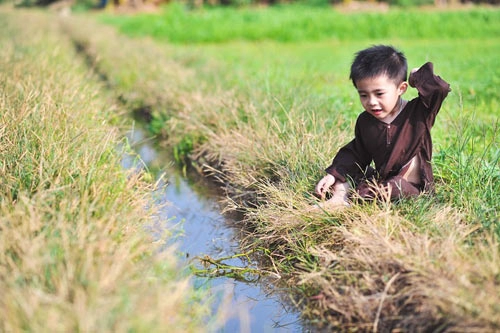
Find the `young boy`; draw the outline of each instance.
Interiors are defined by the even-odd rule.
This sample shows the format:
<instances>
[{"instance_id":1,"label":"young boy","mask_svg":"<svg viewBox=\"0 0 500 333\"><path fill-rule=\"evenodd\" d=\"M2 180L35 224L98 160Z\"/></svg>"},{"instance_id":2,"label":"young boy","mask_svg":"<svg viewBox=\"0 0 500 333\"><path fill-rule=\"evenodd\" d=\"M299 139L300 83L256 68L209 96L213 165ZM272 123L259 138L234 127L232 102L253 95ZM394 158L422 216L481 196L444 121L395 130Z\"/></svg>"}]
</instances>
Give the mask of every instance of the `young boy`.
<instances>
[{"instance_id":1,"label":"young boy","mask_svg":"<svg viewBox=\"0 0 500 333\"><path fill-rule=\"evenodd\" d=\"M358 92L361 103L365 111L359 115L355 127L355 138L339 150L332 163L326 170L327 175L316 184L315 193L324 200L327 193L333 190L332 197L319 205L325 209L336 208L349 205L351 182L355 185L355 189L361 198L368 199L387 195L392 199L417 196L423 191L433 191L433 176L431 164L432 146L430 131L439 110L450 89L449 84L433 73L433 64L429 62L419 68L413 69L407 82L407 64L405 56L391 46L379 45L358 52L351 66L350 78ZM418 97L410 101L405 101L402 97L409 85L418 89ZM370 166L373 160L375 169Z\"/></svg>"}]
</instances>

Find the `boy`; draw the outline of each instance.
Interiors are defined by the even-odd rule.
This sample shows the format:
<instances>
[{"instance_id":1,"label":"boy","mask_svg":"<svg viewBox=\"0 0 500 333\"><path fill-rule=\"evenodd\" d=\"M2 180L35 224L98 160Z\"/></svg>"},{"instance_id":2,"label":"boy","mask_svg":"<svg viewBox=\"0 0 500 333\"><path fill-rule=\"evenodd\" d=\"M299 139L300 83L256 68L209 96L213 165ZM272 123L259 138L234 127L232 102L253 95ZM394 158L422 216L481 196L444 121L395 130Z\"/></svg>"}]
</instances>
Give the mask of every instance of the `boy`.
<instances>
[{"instance_id":1,"label":"boy","mask_svg":"<svg viewBox=\"0 0 500 333\"><path fill-rule=\"evenodd\" d=\"M370 199L382 196L388 196L392 199L417 196L423 191L433 191L433 176L431 164L432 146L430 131L439 110L450 89L449 84L433 73L433 64L429 62L419 68L413 69L407 82L407 64L405 56L391 46L379 45L358 52L351 66L350 78L358 92L361 103L365 111L359 115L355 128L355 138L349 143L339 150L332 163L326 170L327 175L320 180L315 188L315 193L324 200L327 194L333 189L332 197L319 205L325 209L349 206L350 180L356 185L355 189L361 198ZM409 85L418 89L418 97L410 101L405 101L402 97ZM374 161L375 171L369 164Z\"/></svg>"}]
</instances>

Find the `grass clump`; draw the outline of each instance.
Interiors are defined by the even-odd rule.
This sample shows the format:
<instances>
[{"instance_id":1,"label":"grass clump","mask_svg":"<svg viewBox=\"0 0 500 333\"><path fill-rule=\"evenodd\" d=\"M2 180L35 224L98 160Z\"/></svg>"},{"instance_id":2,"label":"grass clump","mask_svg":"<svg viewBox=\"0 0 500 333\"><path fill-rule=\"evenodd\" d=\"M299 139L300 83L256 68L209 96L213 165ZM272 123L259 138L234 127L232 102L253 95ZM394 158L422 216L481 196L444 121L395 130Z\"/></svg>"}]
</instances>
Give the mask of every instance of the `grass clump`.
<instances>
[{"instance_id":1,"label":"grass clump","mask_svg":"<svg viewBox=\"0 0 500 333\"><path fill-rule=\"evenodd\" d=\"M485 128L481 137L473 133L478 129L469 125L468 120L463 120L463 123L458 124L457 132L462 134L459 138L444 149L435 157L435 164L438 171L439 187L439 194L443 201L448 202L466 212L466 219L472 223L494 231L500 238L500 228L498 208L499 204L498 194L500 193L500 171L499 167L500 151L497 144L498 140L498 123L491 124L491 127Z\"/></svg>"},{"instance_id":2,"label":"grass clump","mask_svg":"<svg viewBox=\"0 0 500 333\"><path fill-rule=\"evenodd\" d=\"M121 139L115 123L119 109L75 53L73 46L60 32L52 17L46 14L11 10L1 6L0 57L0 106L1 110L0 143L0 331L166 331L199 331L205 328L210 309L202 294L193 290L187 277L180 275L177 260L171 248L160 253L151 236L146 233L145 226L153 222L154 210L147 210L152 188L143 179L143 172L131 174L122 169L117 148Z\"/></svg>"}]
</instances>

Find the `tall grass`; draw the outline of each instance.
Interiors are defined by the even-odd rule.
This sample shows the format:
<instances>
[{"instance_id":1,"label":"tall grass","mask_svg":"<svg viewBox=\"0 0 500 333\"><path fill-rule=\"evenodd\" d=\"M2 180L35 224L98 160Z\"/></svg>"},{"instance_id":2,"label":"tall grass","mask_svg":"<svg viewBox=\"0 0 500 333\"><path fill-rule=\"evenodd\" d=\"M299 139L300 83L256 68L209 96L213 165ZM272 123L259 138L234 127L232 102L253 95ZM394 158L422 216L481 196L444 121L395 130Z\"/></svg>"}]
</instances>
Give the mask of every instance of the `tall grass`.
<instances>
[{"instance_id":1,"label":"tall grass","mask_svg":"<svg viewBox=\"0 0 500 333\"><path fill-rule=\"evenodd\" d=\"M85 48L99 70L107 74L114 88L134 100L146 100L145 96L155 96L149 106L155 130L164 135L168 145L187 148L189 157L204 170L225 183L228 196L227 209L241 210L252 233L247 246L267 249L271 267L301 292L300 302L306 314L320 325L329 325L333 329L428 331L493 331L499 329L498 242L498 156L498 140L496 127L498 92L494 89L498 71L498 38L481 35L482 39L442 40L397 38L347 42L330 41L283 44L269 41L254 43L236 42L206 45L181 45L157 44L139 39L130 39L87 21L87 30L82 30L82 20L67 21L66 31ZM337 150L351 138L354 120L360 109L354 89L347 78L348 68L354 52L371 43L393 43L404 49L413 68L431 60L439 74L451 83L453 91L444 104L433 131L436 150L435 168L439 195L435 198L423 197L395 205L385 200L330 214L310 211L313 187ZM151 73L151 67L164 74L141 78L141 73ZM391 15L382 18L380 23L391 22ZM124 84L123 77L133 77L129 84ZM408 92L407 99L416 93Z\"/></svg>"},{"instance_id":2,"label":"tall grass","mask_svg":"<svg viewBox=\"0 0 500 333\"><path fill-rule=\"evenodd\" d=\"M347 77L352 56L357 50L373 43L344 43L330 42L283 45L266 42L257 44L230 43L226 45L196 46L179 47L182 61L184 53L203 52L205 61L195 65L203 74L209 66L217 76L207 73L208 81L217 78L216 83L230 89L238 88L240 95L244 95L257 110L254 117L264 117L263 124L249 126L269 129L268 120L281 124L284 139L314 135L334 145L318 150L318 156L310 156L296 165L308 164L305 160L322 158L323 166L327 165L337 149L351 138L353 123L361 108L356 93ZM500 230L497 213L498 199L498 122L498 92L494 91L499 74L495 55L500 49L494 39L480 41L472 40L433 42L428 40L396 41L391 40L382 42L396 44L408 55L410 67L416 67L429 60L434 62L440 75L451 83L452 91L438 117L433 133L436 157L434 163L439 185L444 187L442 193L467 214L470 221ZM304 123L302 131L289 132L291 120L315 119L314 123L309 120ZM281 146L275 147L265 159L271 159L276 150L284 151L289 149ZM404 97L411 100L415 95L415 91L410 89ZM225 75L224 68L232 68L230 74ZM480 71L485 65L492 70ZM319 164L316 170L323 170ZM263 133L263 139L269 134ZM333 136L330 140L326 134ZM268 145L273 146L271 139ZM456 172L460 169L460 177Z\"/></svg>"},{"instance_id":3,"label":"tall grass","mask_svg":"<svg viewBox=\"0 0 500 333\"><path fill-rule=\"evenodd\" d=\"M146 233L145 227L153 222L154 210L145 209L150 204L152 187L143 180L144 173L129 173L121 168L118 146L122 140L116 126L124 123L116 117L122 113L111 97L75 53L73 46L59 31L53 17L39 13L14 12L7 7L1 7L0 92L0 295L0 331L10 332L29 331L43 332L54 331L120 332L139 331L204 331L211 311L202 293L193 290L186 276L179 274L179 265L171 247L160 253L151 236Z\"/></svg>"},{"instance_id":4,"label":"tall grass","mask_svg":"<svg viewBox=\"0 0 500 333\"><path fill-rule=\"evenodd\" d=\"M340 13L329 7L321 7L290 5L265 8L245 8L239 9L219 7L190 11L177 2L164 7L159 14L138 15L117 18L110 15L102 15L101 21L117 26L122 32L135 36L149 36L175 43L216 43L237 40L255 41L260 40L274 40L284 42L292 42L330 39L344 41L363 40L387 38L400 38L451 39L491 37L500 34L500 29L497 23L500 18L500 10L480 8L466 11L423 11L404 9L390 11L386 13Z\"/></svg>"}]
</instances>

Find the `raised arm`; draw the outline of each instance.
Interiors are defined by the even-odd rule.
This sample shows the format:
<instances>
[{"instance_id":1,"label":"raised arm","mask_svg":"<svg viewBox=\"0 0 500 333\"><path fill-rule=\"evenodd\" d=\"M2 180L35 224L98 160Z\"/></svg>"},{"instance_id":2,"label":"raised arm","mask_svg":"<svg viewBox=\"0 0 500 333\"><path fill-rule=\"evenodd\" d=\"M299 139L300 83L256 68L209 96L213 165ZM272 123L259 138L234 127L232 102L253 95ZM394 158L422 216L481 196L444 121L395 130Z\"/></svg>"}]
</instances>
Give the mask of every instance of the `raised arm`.
<instances>
[{"instance_id":1,"label":"raised arm","mask_svg":"<svg viewBox=\"0 0 500 333\"><path fill-rule=\"evenodd\" d=\"M428 62L419 68L416 68L411 71L408 83L412 87L417 89L422 102L429 111L435 115L439 110L443 101L450 91L450 85L440 77L434 74L433 63Z\"/></svg>"}]
</instances>

